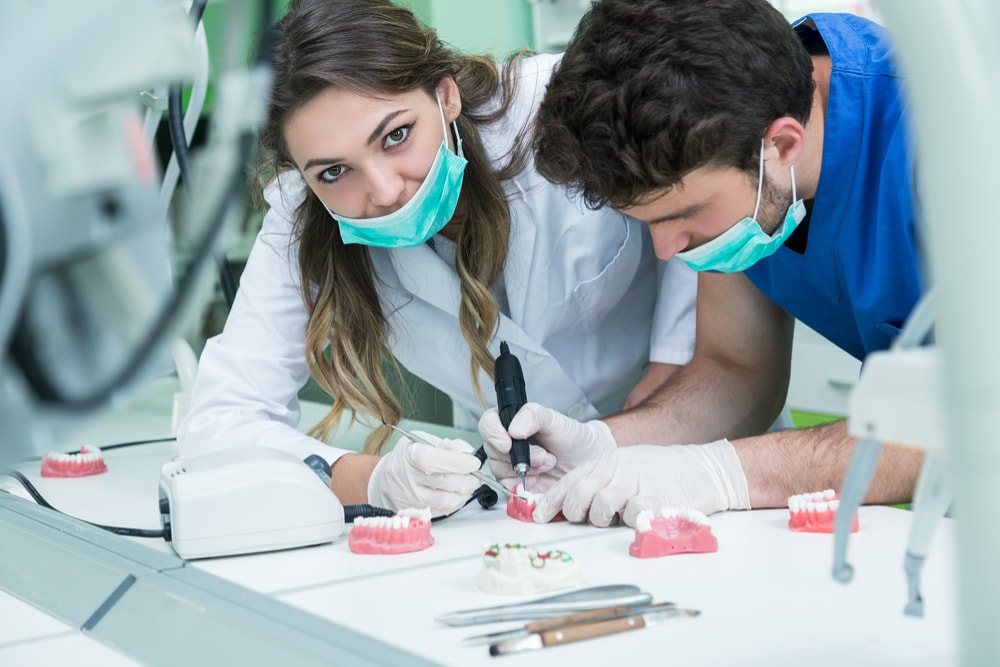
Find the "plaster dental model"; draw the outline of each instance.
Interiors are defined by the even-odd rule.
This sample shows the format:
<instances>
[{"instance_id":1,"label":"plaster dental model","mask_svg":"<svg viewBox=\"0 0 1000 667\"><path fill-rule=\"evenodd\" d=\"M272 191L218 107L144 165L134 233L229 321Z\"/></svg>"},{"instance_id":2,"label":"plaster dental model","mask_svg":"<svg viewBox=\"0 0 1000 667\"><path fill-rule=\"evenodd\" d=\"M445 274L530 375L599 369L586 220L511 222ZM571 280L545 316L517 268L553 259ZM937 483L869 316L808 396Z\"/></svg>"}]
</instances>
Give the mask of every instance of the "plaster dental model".
<instances>
[{"instance_id":1,"label":"plaster dental model","mask_svg":"<svg viewBox=\"0 0 1000 667\"><path fill-rule=\"evenodd\" d=\"M536 594L579 586L581 578L578 564L569 554L560 550L541 552L521 544L501 544L495 543L486 547L482 559L482 567L479 578L479 587L487 593L505 595L517 595Z\"/></svg>"},{"instance_id":2,"label":"plaster dental model","mask_svg":"<svg viewBox=\"0 0 1000 667\"><path fill-rule=\"evenodd\" d=\"M423 550L432 545L434 540L430 533L431 521L430 508L420 510L405 509L390 517L359 517L355 519L348 537L348 546L352 552L363 554L396 554Z\"/></svg>"},{"instance_id":3,"label":"plaster dental model","mask_svg":"<svg viewBox=\"0 0 1000 667\"><path fill-rule=\"evenodd\" d=\"M102 453L99 448L87 445L82 445L78 453L74 454L51 452L43 456L41 466L41 476L46 477L77 477L93 475L107 472L108 469L104 461Z\"/></svg>"},{"instance_id":4,"label":"plaster dental model","mask_svg":"<svg viewBox=\"0 0 1000 667\"><path fill-rule=\"evenodd\" d=\"M788 498L788 505L790 512L788 525L791 530L801 532L833 533L836 514L839 504L839 496L832 488L824 491L796 495ZM851 532L857 532L859 528L857 512L855 512L852 525Z\"/></svg>"},{"instance_id":5,"label":"plaster dental model","mask_svg":"<svg viewBox=\"0 0 1000 667\"><path fill-rule=\"evenodd\" d=\"M629 555L640 558L648 558L683 553L695 553L714 552L718 550L718 541L712 533L707 516L695 509L681 508L663 508L657 516L652 510L643 510L636 516L635 539L629 546Z\"/></svg>"},{"instance_id":6,"label":"plaster dental model","mask_svg":"<svg viewBox=\"0 0 1000 667\"><path fill-rule=\"evenodd\" d=\"M507 512L508 516L524 522L534 523L533 512L537 505L538 496L528 491L518 484L514 488L508 499L507 508ZM565 516L560 511L551 521L566 521Z\"/></svg>"}]
</instances>

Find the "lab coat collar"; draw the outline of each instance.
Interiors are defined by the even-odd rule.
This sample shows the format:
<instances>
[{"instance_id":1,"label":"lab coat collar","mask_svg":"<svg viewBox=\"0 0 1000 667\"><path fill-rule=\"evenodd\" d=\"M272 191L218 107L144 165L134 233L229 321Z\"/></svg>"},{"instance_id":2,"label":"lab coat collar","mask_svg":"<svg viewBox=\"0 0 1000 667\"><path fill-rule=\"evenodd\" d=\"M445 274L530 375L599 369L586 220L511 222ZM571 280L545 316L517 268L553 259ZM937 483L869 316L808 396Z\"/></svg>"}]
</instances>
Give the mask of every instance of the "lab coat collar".
<instances>
[{"instance_id":1,"label":"lab coat collar","mask_svg":"<svg viewBox=\"0 0 1000 667\"><path fill-rule=\"evenodd\" d=\"M401 289L457 319L461 295L459 278L454 270L425 243L417 247L388 250ZM520 238L520 243L512 243L504 269L505 281L511 316L501 316L496 339L506 340L525 349L540 350L539 345L515 322L524 320L529 301L526 297L525 277L531 260L530 249L534 235L531 229L530 239Z\"/></svg>"}]
</instances>

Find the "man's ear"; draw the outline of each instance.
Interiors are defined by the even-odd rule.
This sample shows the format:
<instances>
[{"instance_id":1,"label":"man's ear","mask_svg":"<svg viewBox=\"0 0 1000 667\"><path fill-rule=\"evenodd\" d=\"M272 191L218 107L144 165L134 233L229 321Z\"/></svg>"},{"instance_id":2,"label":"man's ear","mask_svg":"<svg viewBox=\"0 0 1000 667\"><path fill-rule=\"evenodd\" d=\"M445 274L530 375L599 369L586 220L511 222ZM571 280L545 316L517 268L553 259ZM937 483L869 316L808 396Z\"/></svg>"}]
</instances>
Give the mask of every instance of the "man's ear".
<instances>
[{"instance_id":1,"label":"man's ear","mask_svg":"<svg viewBox=\"0 0 1000 667\"><path fill-rule=\"evenodd\" d=\"M765 159L776 159L780 165L787 165L795 163L804 150L806 135L804 126L797 120L787 115L772 122L764 136L765 152ZM768 151L773 148L775 152Z\"/></svg>"},{"instance_id":2,"label":"man's ear","mask_svg":"<svg viewBox=\"0 0 1000 667\"><path fill-rule=\"evenodd\" d=\"M459 90L457 84L453 78L449 76L442 79L439 83L436 90L440 99L446 120L449 124L456 119L460 113L462 108L462 104Z\"/></svg>"}]
</instances>

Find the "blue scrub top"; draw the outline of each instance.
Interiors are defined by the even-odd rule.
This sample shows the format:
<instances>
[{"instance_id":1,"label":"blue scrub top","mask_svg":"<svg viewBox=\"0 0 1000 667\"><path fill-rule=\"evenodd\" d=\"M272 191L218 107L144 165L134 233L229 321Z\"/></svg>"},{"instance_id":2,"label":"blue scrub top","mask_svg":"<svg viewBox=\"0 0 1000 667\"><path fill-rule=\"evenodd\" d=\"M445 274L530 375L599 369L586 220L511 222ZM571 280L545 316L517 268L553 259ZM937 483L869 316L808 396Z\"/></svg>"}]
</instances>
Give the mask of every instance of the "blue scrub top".
<instances>
[{"instance_id":1,"label":"blue scrub top","mask_svg":"<svg viewBox=\"0 0 1000 667\"><path fill-rule=\"evenodd\" d=\"M869 352L888 348L923 292L917 208L914 192L914 151L905 116L905 106L886 31L877 24L855 16L840 14L811 14L795 24L801 35L811 19L825 43L832 61L820 180L810 211L804 253L791 249L791 240L745 272L752 282L776 304L860 360Z\"/></svg>"}]
</instances>

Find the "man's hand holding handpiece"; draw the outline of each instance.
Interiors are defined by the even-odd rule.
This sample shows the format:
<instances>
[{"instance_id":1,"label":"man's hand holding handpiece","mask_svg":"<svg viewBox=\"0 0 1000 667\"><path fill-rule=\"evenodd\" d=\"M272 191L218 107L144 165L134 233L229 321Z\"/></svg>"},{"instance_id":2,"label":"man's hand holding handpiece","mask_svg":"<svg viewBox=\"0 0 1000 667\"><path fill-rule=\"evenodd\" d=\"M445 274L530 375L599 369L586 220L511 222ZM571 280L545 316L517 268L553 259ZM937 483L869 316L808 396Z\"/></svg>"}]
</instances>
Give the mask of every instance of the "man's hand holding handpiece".
<instances>
[{"instance_id":1,"label":"man's hand holding handpiece","mask_svg":"<svg viewBox=\"0 0 1000 667\"><path fill-rule=\"evenodd\" d=\"M639 445L619 447L607 425L599 420L580 422L536 403L527 403L512 420L508 431L503 428L496 410L487 410L479 421L479 429L493 474L509 488L521 480L511 469L509 454L512 438L525 438L531 442L531 469L528 486L533 493L543 494L534 512L535 522L549 522L561 511L569 521L588 521L596 526L609 526L618 517L632 527L640 510L679 507L695 509L708 515L719 511L750 509L747 481L733 445L725 439L702 445Z\"/></svg>"}]
</instances>

